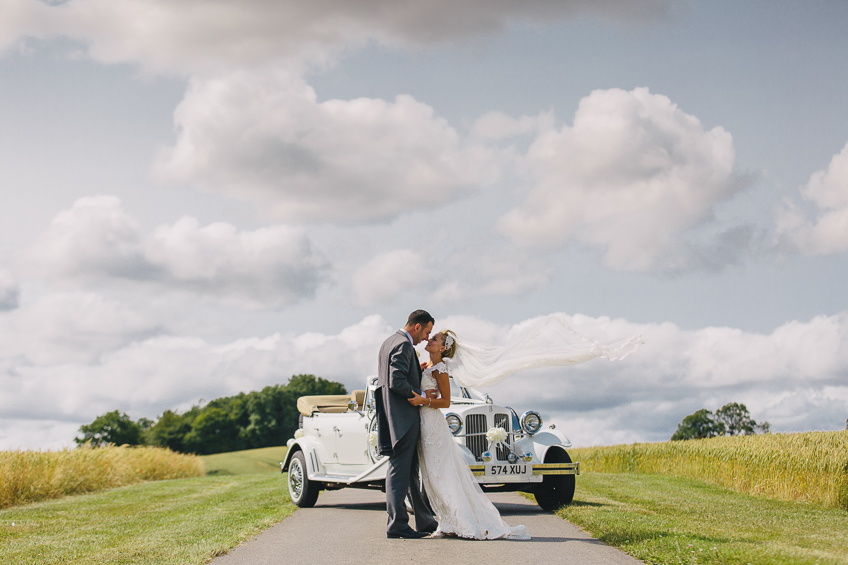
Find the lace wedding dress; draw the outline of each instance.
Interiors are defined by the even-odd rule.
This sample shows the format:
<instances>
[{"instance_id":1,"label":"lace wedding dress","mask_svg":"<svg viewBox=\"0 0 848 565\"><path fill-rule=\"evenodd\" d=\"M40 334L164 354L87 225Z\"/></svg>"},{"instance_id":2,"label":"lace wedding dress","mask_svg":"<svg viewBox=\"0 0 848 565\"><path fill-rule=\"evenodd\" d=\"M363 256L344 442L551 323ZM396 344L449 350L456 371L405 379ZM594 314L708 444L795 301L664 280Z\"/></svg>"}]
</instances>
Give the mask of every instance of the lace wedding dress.
<instances>
[{"instance_id":1,"label":"lace wedding dress","mask_svg":"<svg viewBox=\"0 0 848 565\"><path fill-rule=\"evenodd\" d=\"M437 533L456 535L463 538L478 539L531 539L523 525L511 527L503 521L497 509L483 492L471 472L459 446L450 432L443 414L439 409L422 406L420 414L421 422L421 434L418 446L419 463L425 489L433 510L439 521ZM443 362L423 371L421 390L436 389L437 385L433 372L449 372Z\"/></svg>"}]
</instances>

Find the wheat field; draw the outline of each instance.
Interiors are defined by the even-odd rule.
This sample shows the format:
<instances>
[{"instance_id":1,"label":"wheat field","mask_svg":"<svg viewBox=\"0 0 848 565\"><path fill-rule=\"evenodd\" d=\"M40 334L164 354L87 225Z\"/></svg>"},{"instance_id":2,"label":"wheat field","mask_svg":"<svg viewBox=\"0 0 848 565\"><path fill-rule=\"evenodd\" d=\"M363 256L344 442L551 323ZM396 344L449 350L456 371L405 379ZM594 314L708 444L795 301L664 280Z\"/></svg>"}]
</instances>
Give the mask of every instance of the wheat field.
<instances>
[{"instance_id":1,"label":"wheat field","mask_svg":"<svg viewBox=\"0 0 848 565\"><path fill-rule=\"evenodd\" d=\"M111 446L95 448L84 446L79 448L56 451L0 451L0 508L69 495L85 493L147 481L202 476L205 471L200 457L176 453L167 449L152 447Z\"/></svg>"},{"instance_id":2,"label":"wheat field","mask_svg":"<svg viewBox=\"0 0 848 565\"><path fill-rule=\"evenodd\" d=\"M627 472L664 474L701 480L741 492L795 501L806 501L830 507L848 509L848 430L833 432L815 432L716 437L707 439L571 449L572 459L581 462L581 471L590 472L623 473Z\"/></svg>"}]
</instances>

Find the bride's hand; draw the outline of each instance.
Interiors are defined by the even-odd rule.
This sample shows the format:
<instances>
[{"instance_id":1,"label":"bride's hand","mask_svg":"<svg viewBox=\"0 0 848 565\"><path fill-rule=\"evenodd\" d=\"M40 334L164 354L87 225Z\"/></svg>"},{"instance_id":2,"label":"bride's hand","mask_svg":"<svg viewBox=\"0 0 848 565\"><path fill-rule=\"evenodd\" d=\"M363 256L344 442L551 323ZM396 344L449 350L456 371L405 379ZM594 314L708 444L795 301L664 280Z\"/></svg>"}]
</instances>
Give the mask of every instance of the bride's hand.
<instances>
[{"instance_id":1,"label":"bride's hand","mask_svg":"<svg viewBox=\"0 0 848 565\"><path fill-rule=\"evenodd\" d=\"M413 398L408 399L408 402L414 406L429 405L432 400L424 396L419 395L413 391Z\"/></svg>"}]
</instances>

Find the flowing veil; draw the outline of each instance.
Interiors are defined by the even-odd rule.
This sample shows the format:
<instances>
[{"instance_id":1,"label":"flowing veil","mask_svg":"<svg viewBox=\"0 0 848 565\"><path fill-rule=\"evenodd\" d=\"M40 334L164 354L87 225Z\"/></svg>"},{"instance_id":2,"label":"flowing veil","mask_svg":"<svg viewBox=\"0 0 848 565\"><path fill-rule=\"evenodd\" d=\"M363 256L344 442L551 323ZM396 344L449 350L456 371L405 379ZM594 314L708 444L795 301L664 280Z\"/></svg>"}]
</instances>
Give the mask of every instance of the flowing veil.
<instances>
[{"instance_id":1,"label":"flowing veil","mask_svg":"<svg viewBox=\"0 0 848 565\"><path fill-rule=\"evenodd\" d=\"M496 347L475 345L459 339L454 357L446 359L452 378L461 386L476 388L496 385L515 372L526 369L553 366L561 366L577 364L600 358L615 360L623 359L644 343L638 334L625 339L605 344L581 335L572 328L563 314L552 314L540 318L514 332L506 345Z\"/></svg>"}]
</instances>

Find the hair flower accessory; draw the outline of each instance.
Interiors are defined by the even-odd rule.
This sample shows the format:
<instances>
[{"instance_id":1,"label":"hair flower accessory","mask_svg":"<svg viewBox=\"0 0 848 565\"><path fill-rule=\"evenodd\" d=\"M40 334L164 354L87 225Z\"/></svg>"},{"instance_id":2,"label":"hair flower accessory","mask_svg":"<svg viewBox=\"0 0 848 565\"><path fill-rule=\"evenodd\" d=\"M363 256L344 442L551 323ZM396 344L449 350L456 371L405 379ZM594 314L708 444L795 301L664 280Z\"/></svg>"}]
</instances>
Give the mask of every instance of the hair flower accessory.
<instances>
[{"instance_id":1,"label":"hair flower accessory","mask_svg":"<svg viewBox=\"0 0 848 565\"><path fill-rule=\"evenodd\" d=\"M450 335L446 333L445 334L444 346L446 350L449 350L454 343L454 338Z\"/></svg>"},{"instance_id":2,"label":"hair flower accessory","mask_svg":"<svg viewBox=\"0 0 848 565\"><path fill-rule=\"evenodd\" d=\"M498 427L493 427L488 429L486 433L486 437L490 445L493 444L500 444L507 440L507 432L504 428Z\"/></svg>"}]
</instances>

